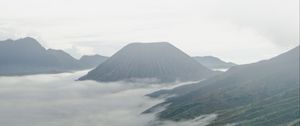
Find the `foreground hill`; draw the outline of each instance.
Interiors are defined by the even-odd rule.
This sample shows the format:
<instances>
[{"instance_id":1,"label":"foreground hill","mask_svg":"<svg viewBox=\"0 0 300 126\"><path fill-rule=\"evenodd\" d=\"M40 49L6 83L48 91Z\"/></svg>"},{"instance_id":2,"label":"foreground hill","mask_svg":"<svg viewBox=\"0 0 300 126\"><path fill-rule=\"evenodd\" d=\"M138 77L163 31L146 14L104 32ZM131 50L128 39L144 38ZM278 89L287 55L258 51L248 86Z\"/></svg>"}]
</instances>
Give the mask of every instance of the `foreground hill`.
<instances>
[{"instance_id":1,"label":"foreground hill","mask_svg":"<svg viewBox=\"0 0 300 126\"><path fill-rule=\"evenodd\" d=\"M10 40L0 41L0 75L25 75L29 74L52 73L64 72L68 71L77 70L88 68L93 68L92 66L98 65L99 62L91 61L92 62L86 61L91 59L83 60L78 60L74 58L65 52L61 50L46 49L39 44L39 42L32 38L28 37L22 39L14 40ZM90 65L94 63L96 65ZM88 64L85 62L89 62Z\"/></svg>"},{"instance_id":2,"label":"foreground hill","mask_svg":"<svg viewBox=\"0 0 300 126\"><path fill-rule=\"evenodd\" d=\"M172 90L159 91L149 96L156 97L163 95L176 95L178 96L167 99L166 102L160 104L146 111L145 113L150 112L160 106L169 105L165 110L158 114L159 118L162 119L172 120L191 119L204 114L218 113L218 118L209 125L214 126L222 126L228 124L234 124L238 126L265 126L288 125L292 125L299 124L300 115L299 111L299 46L285 53L271 59L251 64L236 66L226 72L199 83L179 87Z\"/></svg>"},{"instance_id":3,"label":"foreground hill","mask_svg":"<svg viewBox=\"0 0 300 126\"><path fill-rule=\"evenodd\" d=\"M192 58L183 52L172 45L163 41L158 43L133 43L126 46L119 51L95 69L91 71L86 75L78 80L93 80L105 82L118 81L131 81L138 82L136 81L159 82L189 81L198 80L215 75L217 73L203 66Z\"/></svg>"},{"instance_id":4,"label":"foreground hill","mask_svg":"<svg viewBox=\"0 0 300 126\"><path fill-rule=\"evenodd\" d=\"M195 56L197 57L192 57L196 60L203 65L211 69L227 69L232 68L230 67L237 65L231 62L227 62L223 61L220 59L216 57L210 56L205 56L201 57L199 56Z\"/></svg>"}]
</instances>

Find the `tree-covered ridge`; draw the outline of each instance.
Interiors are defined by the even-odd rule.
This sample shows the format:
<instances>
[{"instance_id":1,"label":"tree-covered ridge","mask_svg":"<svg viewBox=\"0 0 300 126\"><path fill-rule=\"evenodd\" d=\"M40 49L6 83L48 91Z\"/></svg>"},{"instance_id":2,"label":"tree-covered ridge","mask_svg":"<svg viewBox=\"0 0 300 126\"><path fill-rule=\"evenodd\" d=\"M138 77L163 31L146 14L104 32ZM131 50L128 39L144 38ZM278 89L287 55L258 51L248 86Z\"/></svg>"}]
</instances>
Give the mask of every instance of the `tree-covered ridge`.
<instances>
[{"instance_id":1,"label":"tree-covered ridge","mask_svg":"<svg viewBox=\"0 0 300 126\"><path fill-rule=\"evenodd\" d=\"M210 125L223 125L233 123L240 125L254 125L263 126L267 125L271 126L276 125L286 125L296 121L300 118L299 111L299 47L292 49L292 50L271 59L251 64L236 66L222 74L199 83L176 88L175 93L180 92L179 96L170 98L165 102L157 106L165 105L169 105L166 110L163 111L158 115L160 119L174 120L177 121L185 119L191 119L201 115L215 113L219 114L219 118ZM184 89L184 93L179 91ZM172 94L172 90L167 92Z\"/></svg>"}]
</instances>

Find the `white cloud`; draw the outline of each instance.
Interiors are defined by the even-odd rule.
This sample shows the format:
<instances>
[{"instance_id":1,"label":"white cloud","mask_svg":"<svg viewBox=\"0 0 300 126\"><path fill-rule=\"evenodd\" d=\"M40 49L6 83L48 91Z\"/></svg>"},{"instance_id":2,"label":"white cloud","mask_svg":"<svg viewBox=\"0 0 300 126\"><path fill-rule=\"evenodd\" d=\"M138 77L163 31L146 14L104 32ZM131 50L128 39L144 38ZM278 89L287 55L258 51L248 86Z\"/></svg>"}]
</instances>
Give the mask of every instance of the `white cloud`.
<instances>
[{"instance_id":1,"label":"white cloud","mask_svg":"<svg viewBox=\"0 0 300 126\"><path fill-rule=\"evenodd\" d=\"M144 97L144 94L152 90L148 87L142 88L137 88L134 86L126 85L118 83L104 84L89 81L81 82L73 81L86 72L80 72L73 75L68 73L64 74L48 75L38 75L19 77L0 77L1 85L0 93L1 91L0 117L1 115L0 123L7 125L39 126L41 125L46 126L50 125L63 126L67 125L78 126L90 125L91 126L118 126L125 125L138 126L145 125L145 121L152 119L146 115L142 117L140 114L144 109L158 102Z\"/></svg>"},{"instance_id":2,"label":"white cloud","mask_svg":"<svg viewBox=\"0 0 300 126\"><path fill-rule=\"evenodd\" d=\"M210 114L206 115L203 115L191 120L187 121L176 122L168 121L163 122L161 125L166 126L205 126L209 124L211 122L217 118L217 114Z\"/></svg>"},{"instance_id":3,"label":"white cloud","mask_svg":"<svg viewBox=\"0 0 300 126\"><path fill-rule=\"evenodd\" d=\"M99 83L91 81L74 81L87 72L82 70L82 72L44 75L35 75L16 77L0 77L0 124L10 126L88 126L146 126L152 124L155 118L154 114L141 115L140 113L163 100L164 99L151 99L144 96L146 94L163 87L172 86L172 85L163 86L159 85L154 85L122 83ZM212 118L206 118L204 119L187 121L176 123L178 126L194 126L194 124L207 124ZM164 122L163 126L168 126L176 122Z\"/></svg>"}]
</instances>

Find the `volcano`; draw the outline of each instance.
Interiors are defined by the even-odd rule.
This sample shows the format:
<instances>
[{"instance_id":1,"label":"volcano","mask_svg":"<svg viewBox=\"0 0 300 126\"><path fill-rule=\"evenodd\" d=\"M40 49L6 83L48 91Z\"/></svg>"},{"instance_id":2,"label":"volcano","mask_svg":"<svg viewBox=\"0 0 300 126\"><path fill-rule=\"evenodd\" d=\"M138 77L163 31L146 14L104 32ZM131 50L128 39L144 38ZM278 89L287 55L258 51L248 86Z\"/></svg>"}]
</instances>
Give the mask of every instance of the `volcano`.
<instances>
[{"instance_id":1,"label":"volcano","mask_svg":"<svg viewBox=\"0 0 300 126\"><path fill-rule=\"evenodd\" d=\"M107 60L96 68L88 73L88 74L80 78L79 80L93 80L101 82L125 81L134 82L152 82L165 83L179 81L181 82L186 81L193 81L200 80L214 75L218 73L205 67L189 56L174 46L169 43L165 42L157 42L155 43L134 43L128 44Z\"/></svg>"}]
</instances>

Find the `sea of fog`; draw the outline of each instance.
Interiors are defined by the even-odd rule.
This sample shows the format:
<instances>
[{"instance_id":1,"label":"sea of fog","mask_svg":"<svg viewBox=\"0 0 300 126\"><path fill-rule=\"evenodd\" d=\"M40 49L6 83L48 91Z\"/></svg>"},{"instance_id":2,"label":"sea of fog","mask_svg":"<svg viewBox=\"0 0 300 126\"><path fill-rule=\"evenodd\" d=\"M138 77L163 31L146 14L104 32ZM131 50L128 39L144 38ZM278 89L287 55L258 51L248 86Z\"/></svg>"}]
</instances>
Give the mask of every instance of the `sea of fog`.
<instances>
[{"instance_id":1,"label":"sea of fog","mask_svg":"<svg viewBox=\"0 0 300 126\"><path fill-rule=\"evenodd\" d=\"M174 87L174 85L143 84L121 83L123 82L113 83L100 83L92 81L74 81L88 72L86 70L73 73L51 74L11 77L0 77L0 125L7 126L150 126L154 124L159 124L162 126L204 126L217 117L214 114L192 120L177 122L166 121L158 123L155 120L155 114L146 114L141 115L140 113L152 106L163 101L163 99L152 99L145 96L147 94L160 89Z\"/></svg>"}]
</instances>

